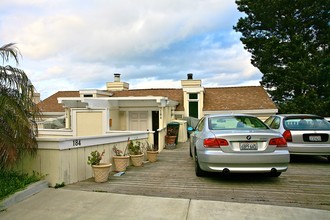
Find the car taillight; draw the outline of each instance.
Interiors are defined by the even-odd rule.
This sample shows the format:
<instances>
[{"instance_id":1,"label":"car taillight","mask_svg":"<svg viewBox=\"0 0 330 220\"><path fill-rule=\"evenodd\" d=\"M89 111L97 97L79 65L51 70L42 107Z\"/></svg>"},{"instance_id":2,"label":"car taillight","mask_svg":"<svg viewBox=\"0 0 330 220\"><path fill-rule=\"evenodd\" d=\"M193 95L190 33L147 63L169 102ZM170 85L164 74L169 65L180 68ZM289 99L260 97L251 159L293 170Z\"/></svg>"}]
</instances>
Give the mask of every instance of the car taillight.
<instances>
[{"instance_id":1,"label":"car taillight","mask_svg":"<svg viewBox=\"0 0 330 220\"><path fill-rule=\"evenodd\" d=\"M285 130L282 135L283 135L284 139L288 142L292 142L292 136L290 130Z\"/></svg>"},{"instance_id":2,"label":"car taillight","mask_svg":"<svg viewBox=\"0 0 330 220\"><path fill-rule=\"evenodd\" d=\"M269 144L270 145L276 145L278 147L287 147L287 142L284 138L280 137L282 138L274 138L270 139Z\"/></svg>"},{"instance_id":3,"label":"car taillight","mask_svg":"<svg viewBox=\"0 0 330 220\"><path fill-rule=\"evenodd\" d=\"M204 147L207 148L219 148L221 146L227 146L229 145L227 141L227 140L219 138L206 138L208 139L204 139Z\"/></svg>"}]
</instances>

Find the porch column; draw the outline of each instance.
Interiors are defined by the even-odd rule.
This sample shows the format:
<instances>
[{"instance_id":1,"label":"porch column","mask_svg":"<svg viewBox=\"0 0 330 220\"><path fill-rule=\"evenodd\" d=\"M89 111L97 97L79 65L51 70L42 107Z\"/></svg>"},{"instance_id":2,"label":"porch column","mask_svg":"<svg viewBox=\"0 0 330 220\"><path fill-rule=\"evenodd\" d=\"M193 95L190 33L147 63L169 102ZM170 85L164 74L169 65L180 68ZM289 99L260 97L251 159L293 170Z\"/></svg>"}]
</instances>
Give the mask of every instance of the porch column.
<instances>
[{"instance_id":1,"label":"porch column","mask_svg":"<svg viewBox=\"0 0 330 220\"><path fill-rule=\"evenodd\" d=\"M66 107L65 110L65 128L67 129L71 129L71 119L70 108Z\"/></svg>"}]
</instances>

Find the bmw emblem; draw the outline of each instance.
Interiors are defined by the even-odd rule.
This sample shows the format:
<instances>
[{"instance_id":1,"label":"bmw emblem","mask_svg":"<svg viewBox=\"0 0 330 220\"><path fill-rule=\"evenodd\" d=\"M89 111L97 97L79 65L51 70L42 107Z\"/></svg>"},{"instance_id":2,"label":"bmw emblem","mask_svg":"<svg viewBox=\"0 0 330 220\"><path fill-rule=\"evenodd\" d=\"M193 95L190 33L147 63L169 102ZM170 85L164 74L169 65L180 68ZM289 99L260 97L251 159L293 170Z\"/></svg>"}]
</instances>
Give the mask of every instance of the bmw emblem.
<instances>
[{"instance_id":1,"label":"bmw emblem","mask_svg":"<svg viewBox=\"0 0 330 220\"><path fill-rule=\"evenodd\" d=\"M251 136L249 135L247 136L246 137L247 140L251 140Z\"/></svg>"}]
</instances>

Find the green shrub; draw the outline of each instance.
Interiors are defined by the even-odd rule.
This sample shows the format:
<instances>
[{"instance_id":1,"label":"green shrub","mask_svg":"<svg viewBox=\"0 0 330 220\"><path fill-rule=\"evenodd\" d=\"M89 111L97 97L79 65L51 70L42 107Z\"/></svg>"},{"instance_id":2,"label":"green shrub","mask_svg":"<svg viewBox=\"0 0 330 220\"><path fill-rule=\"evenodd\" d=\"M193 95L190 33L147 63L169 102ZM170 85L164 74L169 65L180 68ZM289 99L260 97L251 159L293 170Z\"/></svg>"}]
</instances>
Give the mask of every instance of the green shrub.
<instances>
[{"instance_id":1,"label":"green shrub","mask_svg":"<svg viewBox=\"0 0 330 220\"><path fill-rule=\"evenodd\" d=\"M14 193L24 189L27 186L32 183L39 181L42 178L34 173L32 175L24 174L20 173L16 171L1 170L0 173L0 200L2 200L10 195L14 194Z\"/></svg>"}]
</instances>

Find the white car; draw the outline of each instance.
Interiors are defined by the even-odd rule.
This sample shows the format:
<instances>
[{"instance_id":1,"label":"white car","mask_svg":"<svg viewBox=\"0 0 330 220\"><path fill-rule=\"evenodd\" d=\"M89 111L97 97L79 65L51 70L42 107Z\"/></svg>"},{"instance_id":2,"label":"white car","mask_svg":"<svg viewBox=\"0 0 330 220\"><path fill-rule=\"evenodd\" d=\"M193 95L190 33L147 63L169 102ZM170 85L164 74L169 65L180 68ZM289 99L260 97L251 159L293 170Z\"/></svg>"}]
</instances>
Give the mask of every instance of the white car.
<instances>
[{"instance_id":1,"label":"white car","mask_svg":"<svg viewBox=\"0 0 330 220\"><path fill-rule=\"evenodd\" d=\"M330 162L330 123L322 117L316 115L304 114L280 114L278 115L274 115L269 117L265 122L269 127L283 135L287 142L290 154L303 155L315 155L326 156Z\"/></svg>"}]
</instances>

